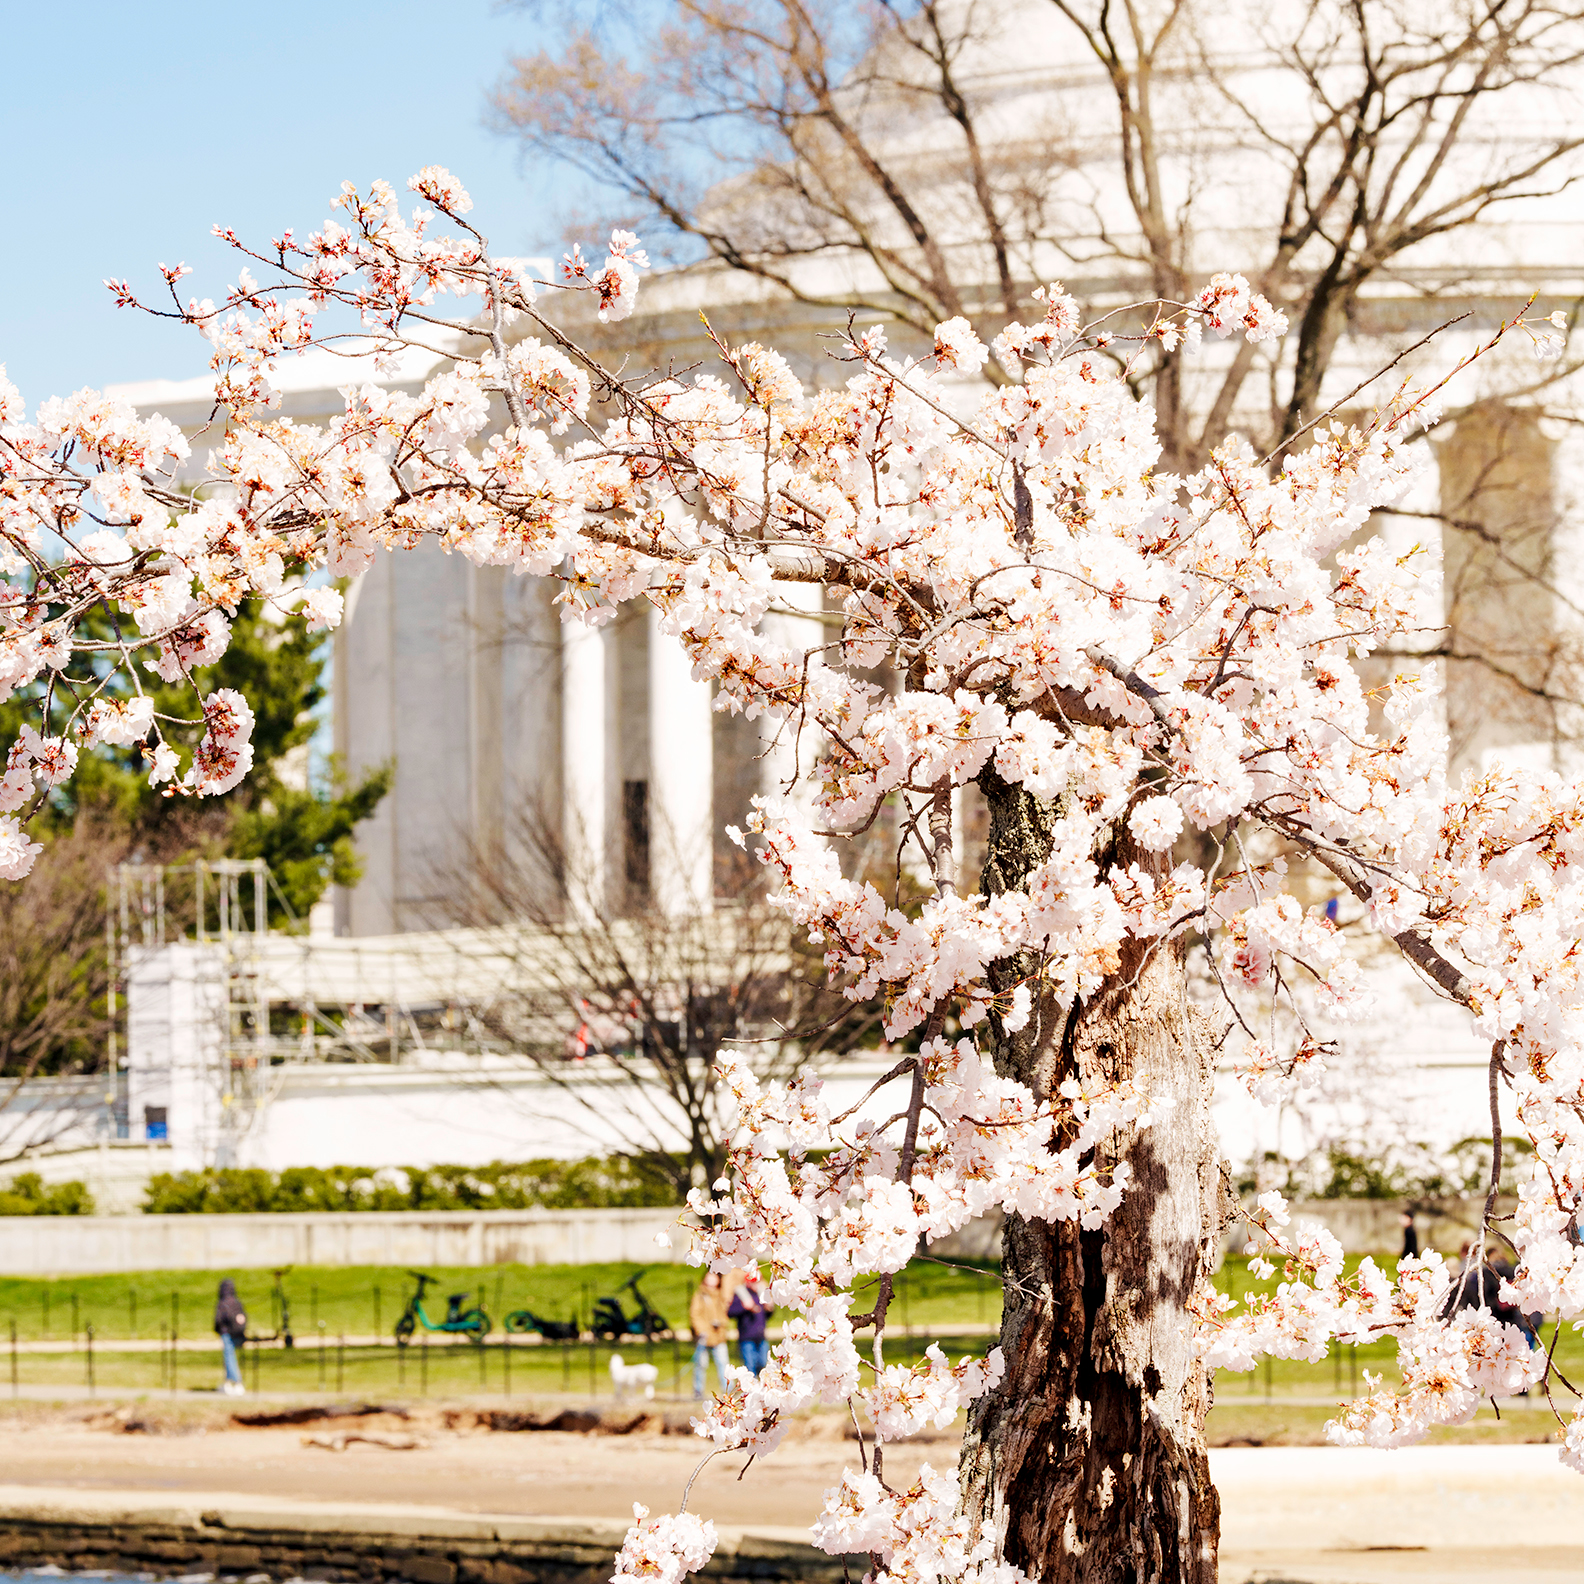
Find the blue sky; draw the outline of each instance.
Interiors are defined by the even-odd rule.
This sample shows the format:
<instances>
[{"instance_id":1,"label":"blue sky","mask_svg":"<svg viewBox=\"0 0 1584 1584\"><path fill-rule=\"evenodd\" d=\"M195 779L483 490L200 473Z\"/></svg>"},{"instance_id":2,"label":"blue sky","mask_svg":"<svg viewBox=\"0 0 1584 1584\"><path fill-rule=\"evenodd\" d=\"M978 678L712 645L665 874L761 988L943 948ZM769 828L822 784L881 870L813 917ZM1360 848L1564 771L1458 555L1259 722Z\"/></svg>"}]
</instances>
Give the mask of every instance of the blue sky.
<instances>
[{"instance_id":1,"label":"blue sky","mask_svg":"<svg viewBox=\"0 0 1584 1584\"><path fill-rule=\"evenodd\" d=\"M47 395L134 379L186 376L204 371L204 344L191 332L115 307L101 280L123 275L151 299L159 293L158 261L187 261L197 272L182 284L196 295L216 295L236 275L232 255L208 233L220 221L262 243L289 224L303 233L320 225L342 179L400 183L426 162L447 165L463 179L476 201L473 217L502 253L545 252L556 235L557 172L524 174L515 148L483 127L484 98L510 54L538 47L534 19L483 0L383 0L378 4L285 0L257 7L175 0L0 0L0 135L8 152L5 221L0 233L0 358L31 408Z\"/></svg>"}]
</instances>

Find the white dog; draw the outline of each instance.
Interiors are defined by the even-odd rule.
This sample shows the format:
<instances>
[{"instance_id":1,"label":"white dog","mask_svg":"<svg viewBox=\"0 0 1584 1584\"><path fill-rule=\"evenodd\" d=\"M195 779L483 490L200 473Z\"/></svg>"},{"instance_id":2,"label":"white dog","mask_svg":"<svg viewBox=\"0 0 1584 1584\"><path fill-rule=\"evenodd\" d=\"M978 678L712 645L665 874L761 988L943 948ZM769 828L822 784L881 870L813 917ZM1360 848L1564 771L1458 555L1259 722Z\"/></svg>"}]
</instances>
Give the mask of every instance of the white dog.
<instances>
[{"instance_id":1,"label":"white dog","mask_svg":"<svg viewBox=\"0 0 1584 1584\"><path fill-rule=\"evenodd\" d=\"M650 1363L625 1365L619 1353L612 1355L609 1367L617 1400L621 1400L631 1391L635 1392L641 1389L645 1399L652 1399L655 1394L655 1384L658 1378L658 1368Z\"/></svg>"}]
</instances>

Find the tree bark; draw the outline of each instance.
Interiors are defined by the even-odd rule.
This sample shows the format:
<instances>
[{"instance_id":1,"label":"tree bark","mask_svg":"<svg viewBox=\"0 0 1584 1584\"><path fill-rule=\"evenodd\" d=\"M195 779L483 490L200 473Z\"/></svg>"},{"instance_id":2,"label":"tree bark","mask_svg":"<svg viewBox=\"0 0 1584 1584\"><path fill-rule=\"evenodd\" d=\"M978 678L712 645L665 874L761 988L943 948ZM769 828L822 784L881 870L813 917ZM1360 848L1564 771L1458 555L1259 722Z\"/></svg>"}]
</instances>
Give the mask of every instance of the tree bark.
<instances>
[{"instance_id":1,"label":"tree bark","mask_svg":"<svg viewBox=\"0 0 1584 1584\"><path fill-rule=\"evenodd\" d=\"M1018 1036L991 1029L997 1068L1046 1096L1069 1074L1083 1081L1134 1079L1151 1098L1169 1097L1173 1106L1151 1126L1113 1134L1105 1159L1129 1162L1134 1173L1119 1211L1096 1231L1009 1217L1004 1232L1002 1345L1008 1370L999 1388L975 1404L962 1451L962 1508L1011 1562L1053 1584L1215 1584L1220 1504L1210 1477L1203 1431L1211 1384L1193 1349L1186 1303L1206 1270L1219 1227L1219 1165L1210 1114L1213 1070L1212 1048L1187 1005L1182 951L1159 944L1152 953L1131 945L1102 991L1067 1015L1049 1002ZM1053 810L989 772L982 781L992 814L984 888L991 894L1019 886L1048 851ZM1026 975L1034 965L1014 960L996 966L1007 983ZM1142 861L1145 855L1113 849L1099 856L1103 863Z\"/></svg>"}]
</instances>

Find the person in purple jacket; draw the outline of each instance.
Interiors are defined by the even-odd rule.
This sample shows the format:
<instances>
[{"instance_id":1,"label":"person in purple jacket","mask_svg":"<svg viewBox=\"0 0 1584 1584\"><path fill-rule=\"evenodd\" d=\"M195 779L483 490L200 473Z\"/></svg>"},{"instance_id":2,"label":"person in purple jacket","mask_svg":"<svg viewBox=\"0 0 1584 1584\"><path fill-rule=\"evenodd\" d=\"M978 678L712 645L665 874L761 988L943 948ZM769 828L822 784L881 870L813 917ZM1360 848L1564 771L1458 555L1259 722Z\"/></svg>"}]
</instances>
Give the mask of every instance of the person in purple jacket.
<instances>
[{"instance_id":1,"label":"person in purple jacket","mask_svg":"<svg viewBox=\"0 0 1584 1584\"><path fill-rule=\"evenodd\" d=\"M733 1293L728 1309L728 1315L737 1321L740 1363L757 1378L768 1360L767 1321L773 1309L766 1303L755 1266L749 1266Z\"/></svg>"},{"instance_id":2,"label":"person in purple jacket","mask_svg":"<svg viewBox=\"0 0 1584 1584\"><path fill-rule=\"evenodd\" d=\"M247 1316L238 1297L233 1280L228 1277L220 1281L215 1312L214 1327L222 1342L225 1377L220 1390L227 1395L242 1395L245 1391L240 1372L238 1350L246 1338Z\"/></svg>"}]
</instances>

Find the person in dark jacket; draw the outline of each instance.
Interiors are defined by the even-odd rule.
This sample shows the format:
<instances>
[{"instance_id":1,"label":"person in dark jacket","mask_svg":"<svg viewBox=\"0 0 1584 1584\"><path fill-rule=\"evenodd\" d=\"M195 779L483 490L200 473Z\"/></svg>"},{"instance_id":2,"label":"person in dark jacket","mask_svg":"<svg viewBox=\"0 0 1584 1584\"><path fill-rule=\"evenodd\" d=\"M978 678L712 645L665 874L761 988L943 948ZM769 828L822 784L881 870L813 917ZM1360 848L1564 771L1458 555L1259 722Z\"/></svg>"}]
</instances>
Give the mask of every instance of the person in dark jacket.
<instances>
[{"instance_id":1,"label":"person in dark jacket","mask_svg":"<svg viewBox=\"0 0 1584 1584\"><path fill-rule=\"evenodd\" d=\"M231 1277L220 1280L213 1327L222 1343L225 1378L221 1390L228 1395L241 1395L245 1393L240 1370L238 1349L245 1339L247 1319Z\"/></svg>"},{"instance_id":2,"label":"person in dark jacket","mask_svg":"<svg viewBox=\"0 0 1584 1584\"><path fill-rule=\"evenodd\" d=\"M1522 1330L1532 1349L1539 1346L1538 1329L1542 1316L1525 1314L1513 1303L1504 1299L1500 1290L1504 1278L1510 1279L1514 1269L1508 1261L1497 1259L1483 1260L1476 1244L1464 1243L1460 1260L1449 1291L1441 1307L1441 1316L1445 1318L1462 1309L1487 1309L1497 1320Z\"/></svg>"},{"instance_id":3,"label":"person in dark jacket","mask_svg":"<svg viewBox=\"0 0 1584 1584\"><path fill-rule=\"evenodd\" d=\"M767 1321L773 1311L765 1300L756 1269L749 1267L734 1291L728 1310L729 1316L737 1321L739 1353L742 1365L757 1377L764 1368L768 1358Z\"/></svg>"},{"instance_id":4,"label":"person in dark jacket","mask_svg":"<svg viewBox=\"0 0 1584 1584\"><path fill-rule=\"evenodd\" d=\"M1414 1216L1411 1210L1403 1210L1400 1215L1400 1224L1403 1234L1403 1244L1401 1258L1418 1257L1420 1251L1419 1241Z\"/></svg>"}]
</instances>

